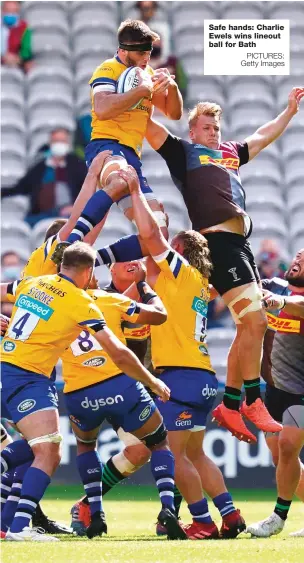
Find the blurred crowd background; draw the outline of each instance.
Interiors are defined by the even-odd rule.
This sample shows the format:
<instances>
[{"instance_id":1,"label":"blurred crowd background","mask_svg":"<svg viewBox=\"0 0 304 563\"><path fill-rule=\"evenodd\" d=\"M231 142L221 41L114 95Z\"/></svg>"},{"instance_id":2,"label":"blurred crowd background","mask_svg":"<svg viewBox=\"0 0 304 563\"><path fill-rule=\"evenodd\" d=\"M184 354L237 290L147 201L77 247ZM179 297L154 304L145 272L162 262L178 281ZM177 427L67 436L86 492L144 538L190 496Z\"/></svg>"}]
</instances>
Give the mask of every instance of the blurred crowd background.
<instances>
[{"instance_id":1,"label":"blurred crowd background","mask_svg":"<svg viewBox=\"0 0 304 563\"><path fill-rule=\"evenodd\" d=\"M85 176L84 147L90 139L90 94L88 82L96 66L115 54L117 47L116 34L119 23L129 17L143 20L161 36L152 54L151 64L154 68L168 67L175 76L184 97L185 116L178 122L168 121L162 115L157 116L176 135L187 138L187 110L200 100L214 100L223 107L222 140L242 140L261 125L274 117L286 106L288 94L292 87L304 84L304 2L232 2L228 1L166 2L140 1L28 2L2 2L1 45L1 174L2 195L1 258L2 281L16 280L32 250L41 244L51 218L68 216ZM247 209L253 220L254 228L251 241L262 277L284 276L289 258L299 248L304 246L304 169L303 164L304 108L303 107L282 137L240 171L247 197ZM203 58L204 44L204 19L290 19L291 76L204 76ZM170 219L170 235L191 225L181 196L173 185L164 161L145 143L142 157L144 173L157 196L163 202ZM209 320L209 342L213 362L220 379L225 379L227 351L233 334L231 318L220 299L210 305ZM104 246L134 231L134 226L113 206L99 241ZM109 274L107 268L99 268L98 275L102 285L108 281ZM5 303L3 313L10 315L11 306Z\"/></svg>"}]
</instances>

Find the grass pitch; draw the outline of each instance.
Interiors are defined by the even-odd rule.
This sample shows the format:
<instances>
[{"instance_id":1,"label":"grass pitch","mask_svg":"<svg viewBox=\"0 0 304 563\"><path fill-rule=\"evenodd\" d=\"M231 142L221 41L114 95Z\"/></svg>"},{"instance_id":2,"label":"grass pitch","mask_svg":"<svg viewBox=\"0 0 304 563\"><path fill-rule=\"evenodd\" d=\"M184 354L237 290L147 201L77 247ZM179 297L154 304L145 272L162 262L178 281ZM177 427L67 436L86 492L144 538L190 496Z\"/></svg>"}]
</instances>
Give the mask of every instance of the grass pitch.
<instances>
[{"instance_id":1,"label":"grass pitch","mask_svg":"<svg viewBox=\"0 0 304 563\"><path fill-rule=\"evenodd\" d=\"M297 502L293 504L287 525L281 534L268 539L252 539L243 533L237 540L190 541L174 542L155 536L155 522L159 509L157 493L153 487L118 486L106 497L104 503L109 532L108 536L94 540L64 536L60 537L61 543L19 543L1 542L1 559L3 563L202 563L299 563L304 561L304 538L289 538L288 533L303 527L303 518L304 510L302 504ZM235 505L240 508L247 522L250 523L266 517L272 512L276 495L274 491L234 491ZM69 524L69 511L73 502L83 493L80 487L63 487L51 487L42 503L44 509L50 517ZM180 513L184 522L190 522L190 517L184 502ZM219 514L210 502L210 509L216 522L220 524Z\"/></svg>"}]
</instances>

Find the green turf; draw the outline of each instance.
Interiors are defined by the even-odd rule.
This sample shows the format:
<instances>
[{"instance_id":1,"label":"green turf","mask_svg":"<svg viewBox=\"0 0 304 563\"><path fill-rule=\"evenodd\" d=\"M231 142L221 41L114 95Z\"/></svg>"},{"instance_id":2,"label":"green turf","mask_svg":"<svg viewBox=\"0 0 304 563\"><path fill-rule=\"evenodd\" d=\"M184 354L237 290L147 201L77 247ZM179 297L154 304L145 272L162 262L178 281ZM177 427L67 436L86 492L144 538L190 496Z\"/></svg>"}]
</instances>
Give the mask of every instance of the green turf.
<instances>
[{"instance_id":1,"label":"green turf","mask_svg":"<svg viewBox=\"0 0 304 563\"><path fill-rule=\"evenodd\" d=\"M109 532L108 537L93 540L61 537L61 542L43 544L31 543L11 543L1 542L2 563L158 563L299 563L304 560L304 538L289 538L288 533L303 527L303 509L300 503L293 504L286 528L280 535L269 539L251 539L243 533L237 540L221 541L202 541L170 542L162 538L156 538L154 524L159 508L157 495L152 487L119 486L104 500ZM234 496L237 505L241 510L248 523L266 517L273 509L275 498L275 491L235 491ZM69 512L71 505L71 499L77 498L81 487L62 487L51 487L43 503L43 509L52 517L69 524ZM184 503L180 514L185 522L191 521ZM216 522L220 525L220 517L211 503L210 508Z\"/></svg>"}]
</instances>

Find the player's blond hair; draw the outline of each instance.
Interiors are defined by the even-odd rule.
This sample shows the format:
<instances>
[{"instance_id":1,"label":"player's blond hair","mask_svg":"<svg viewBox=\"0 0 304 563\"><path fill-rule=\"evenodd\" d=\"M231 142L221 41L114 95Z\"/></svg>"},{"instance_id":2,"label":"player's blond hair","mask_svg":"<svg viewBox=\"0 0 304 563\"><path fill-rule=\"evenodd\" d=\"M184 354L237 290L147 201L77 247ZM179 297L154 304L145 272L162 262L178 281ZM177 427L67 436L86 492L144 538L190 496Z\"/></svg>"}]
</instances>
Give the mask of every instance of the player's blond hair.
<instances>
[{"instance_id":1,"label":"player's blond hair","mask_svg":"<svg viewBox=\"0 0 304 563\"><path fill-rule=\"evenodd\" d=\"M63 254L62 264L62 268L78 270L83 270L87 268L93 268L95 264L96 256L96 252L89 244L79 241L74 243L66 248Z\"/></svg>"},{"instance_id":2,"label":"player's blond hair","mask_svg":"<svg viewBox=\"0 0 304 563\"><path fill-rule=\"evenodd\" d=\"M223 111L220 105L214 102L210 102L206 101L207 102L199 102L193 109L189 111L188 120L189 125L190 129L193 125L195 125L198 119L202 115L204 115L221 118L222 112Z\"/></svg>"},{"instance_id":3,"label":"player's blond hair","mask_svg":"<svg viewBox=\"0 0 304 563\"><path fill-rule=\"evenodd\" d=\"M210 251L208 247L208 243L206 239L203 235L196 231L192 230L182 231L177 234L178 239L183 242L184 247L183 251L183 255L189 263L189 264L195 268L201 273L204 278L209 278L213 267L212 263L210 259Z\"/></svg>"}]
</instances>

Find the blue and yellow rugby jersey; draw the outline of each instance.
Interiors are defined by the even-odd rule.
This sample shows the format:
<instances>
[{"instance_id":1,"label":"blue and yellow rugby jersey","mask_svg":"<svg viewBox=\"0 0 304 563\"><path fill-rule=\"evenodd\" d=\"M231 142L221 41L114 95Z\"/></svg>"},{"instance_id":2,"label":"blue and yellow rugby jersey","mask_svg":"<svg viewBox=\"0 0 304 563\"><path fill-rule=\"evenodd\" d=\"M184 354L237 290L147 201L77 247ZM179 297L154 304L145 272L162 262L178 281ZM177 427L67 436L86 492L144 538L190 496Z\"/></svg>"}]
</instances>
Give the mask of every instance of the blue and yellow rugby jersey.
<instances>
[{"instance_id":1,"label":"blue and yellow rugby jersey","mask_svg":"<svg viewBox=\"0 0 304 563\"><path fill-rule=\"evenodd\" d=\"M34 250L29 259L22 272L21 276L22 278L43 276L44 275L51 275L57 273L57 267L55 263L50 259L57 245L61 241L58 234L48 238L41 246Z\"/></svg>"},{"instance_id":2,"label":"blue and yellow rugby jersey","mask_svg":"<svg viewBox=\"0 0 304 563\"><path fill-rule=\"evenodd\" d=\"M134 109L123 113L112 119L106 120L99 120L94 110L94 104L93 99L95 93L104 92L115 93L117 90L117 82L121 74L125 71L127 66L116 56L103 62L100 66L96 68L89 82L91 89L92 111L92 131L91 140L103 138L116 140L120 143L131 147L140 157L148 120L152 111L152 102L146 98ZM154 72L152 68L147 66L146 70L151 76Z\"/></svg>"},{"instance_id":3,"label":"blue and yellow rugby jersey","mask_svg":"<svg viewBox=\"0 0 304 563\"><path fill-rule=\"evenodd\" d=\"M208 303L210 294L208 279L203 277L200 272L191 266L185 259L172 249L154 258L161 271L153 288L162 300L168 313L167 321L161 326L151 326L152 356L152 361L154 368L168 366L191 367L214 371L212 367L206 341Z\"/></svg>"},{"instance_id":4,"label":"blue and yellow rugby jersey","mask_svg":"<svg viewBox=\"0 0 304 563\"><path fill-rule=\"evenodd\" d=\"M72 281L61 275L42 276L14 282L8 286L8 294L15 295L15 303L8 329L2 343L2 361L10 363L30 371L50 377L52 370L64 351L79 334L82 326L96 325L105 326L104 317L96 304L87 292L76 287Z\"/></svg>"},{"instance_id":5,"label":"blue and yellow rugby jersey","mask_svg":"<svg viewBox=\"0 0 304 563\"><path fill-rule=\"evenodd\" d=\"M65 383L64 390L66 393L86 387L108 379L121 373L108 354L104 351L99 343L93 336L94 332L86 329L80 333L78 337L62 355L63 369L63 378ZM107 325L121 342L126 344L126 340L122 327L122 321L126 320L136 322L139 312L139 308L136 302L123 295L117 294L110 294L102 290L89 290L87 293L91 296L95 303L102 312L105 318Z\"/></svg>"}]
</instances>

